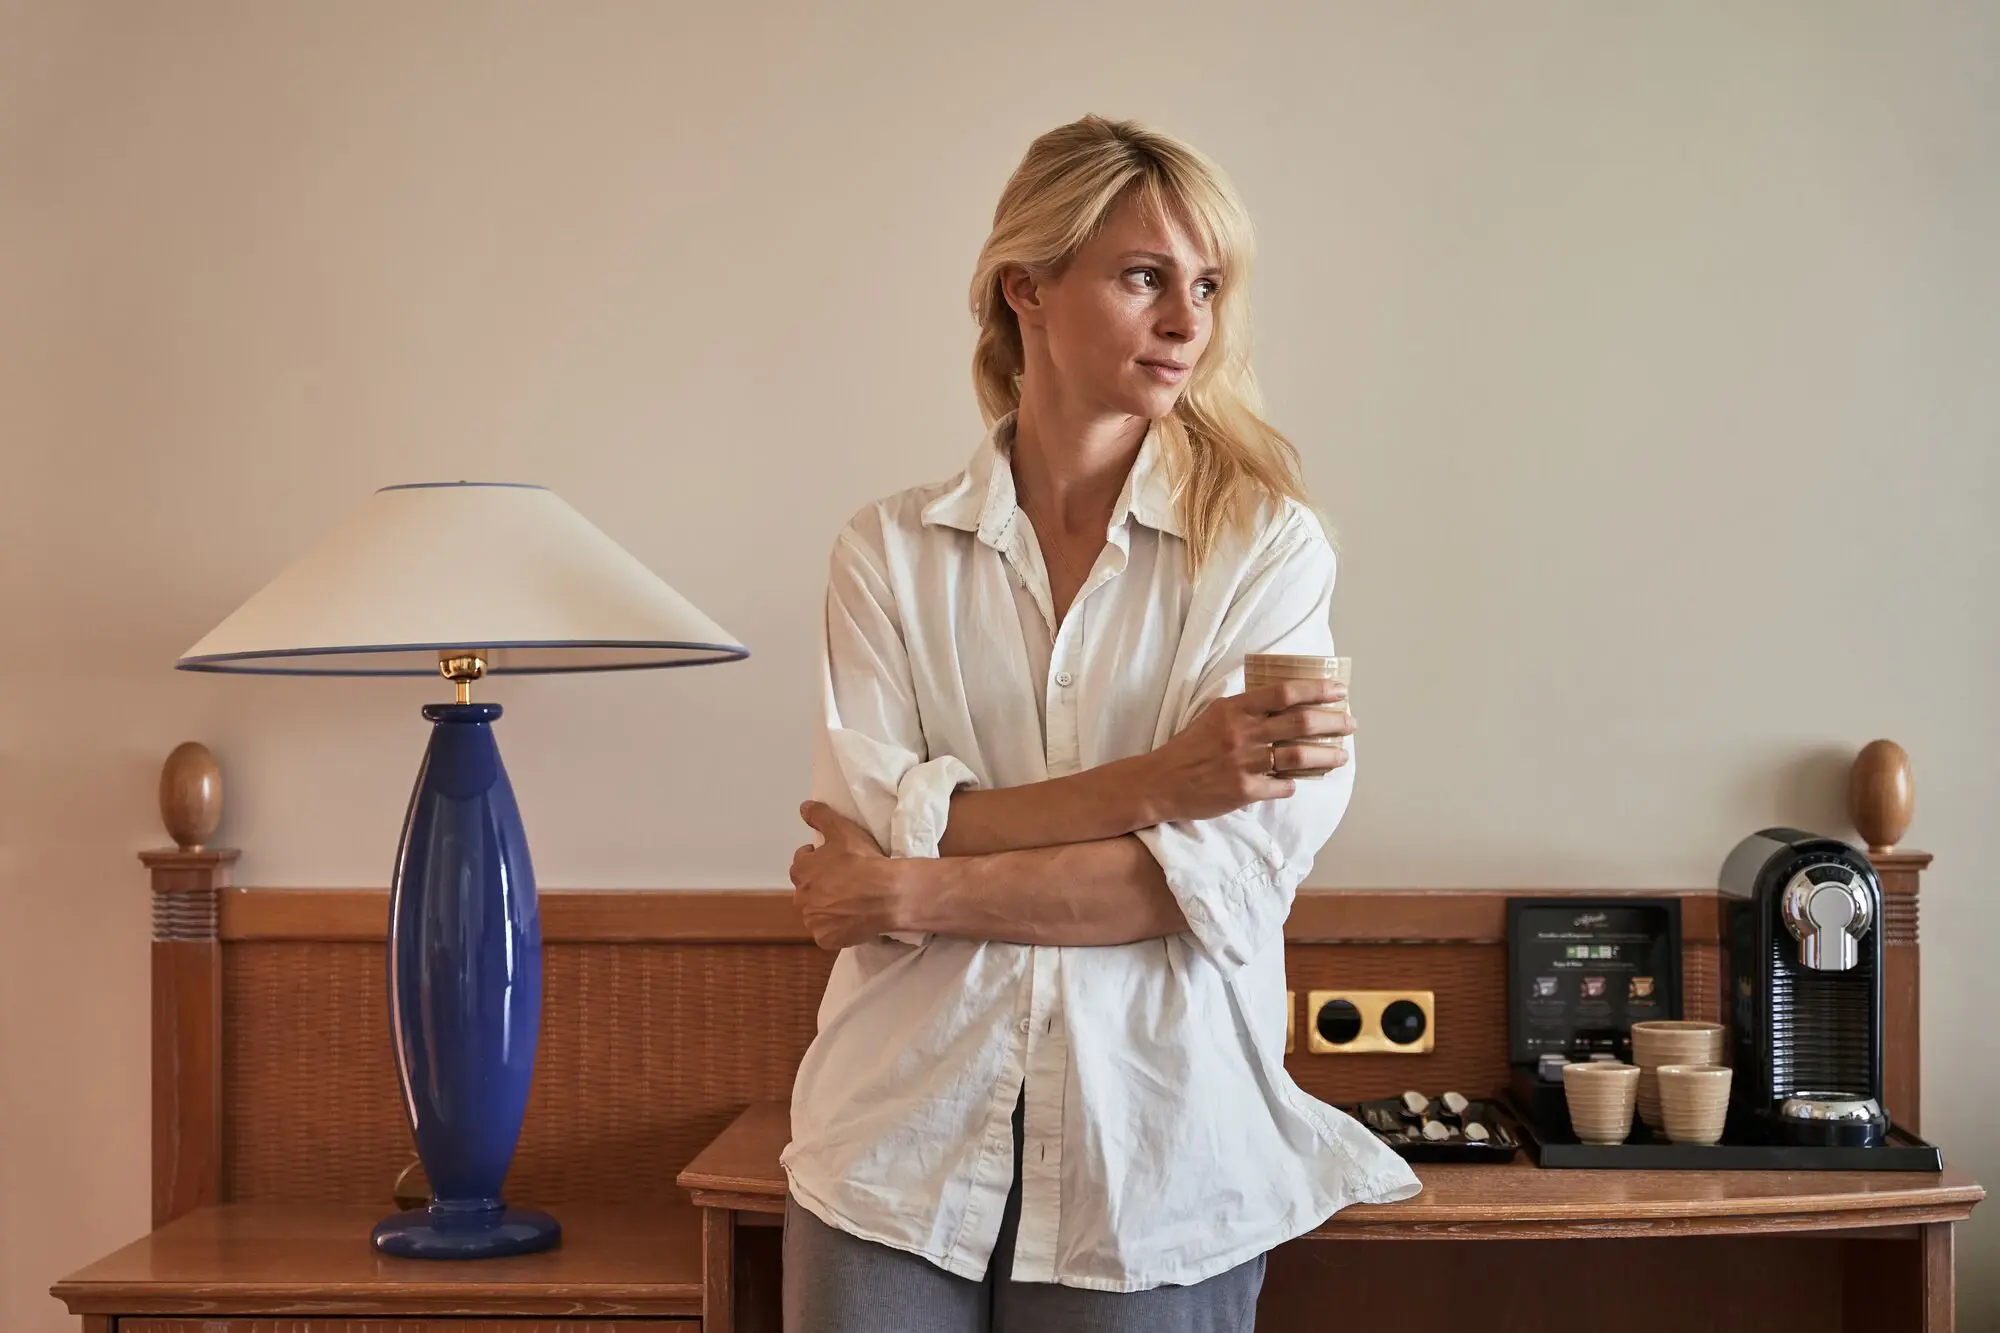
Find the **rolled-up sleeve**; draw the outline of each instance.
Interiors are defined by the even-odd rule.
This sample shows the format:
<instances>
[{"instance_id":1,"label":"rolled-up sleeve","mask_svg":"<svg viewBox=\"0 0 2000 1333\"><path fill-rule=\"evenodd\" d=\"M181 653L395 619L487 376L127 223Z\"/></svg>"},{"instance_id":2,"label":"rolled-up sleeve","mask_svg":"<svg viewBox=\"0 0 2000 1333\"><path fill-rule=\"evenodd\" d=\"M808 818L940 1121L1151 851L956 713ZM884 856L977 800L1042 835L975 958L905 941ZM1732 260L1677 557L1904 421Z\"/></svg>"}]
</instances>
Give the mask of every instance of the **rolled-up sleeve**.
<instances>
[{"instance_id":1,"label":"rolled-up sleeve","mask_svg":"<svg viewBox=\"0 0 2000 1333\"><path fill-rule=\"evenodd\" d=\"M948 820L951 796L960 788L980 785L974 772L951 754L927 759L913 675L892 591L879 562L856 537L852 524L837 538L831 555L821 650L822 722L812 768L812 796L867 829L888 856L935 857Z\"/></svg>"},{"instance_id":2,"label":"rolled-up sleeve","mask_svg":"<svg viewBox=\"0 0 2000 1333\"><path fill-rule=\"evenodd\" d=\"M1322 778L1296 781L1294 796L1261 802L1215 818L1162 823L1136 833L1161 865L1168 886L1203 951L1225 969L1235 969L1279 943L1297 889L1348 808L1355 770L1354 740L1348 738L1349 762ZM1309 511L1295 507L1265 557L1239 585L1174 731L1183 730L1211 701L1244 690L1244 658L1253 653L1333 655L1330 607L1336 572L1335 554Z\"/></svg>"}]
</instances>

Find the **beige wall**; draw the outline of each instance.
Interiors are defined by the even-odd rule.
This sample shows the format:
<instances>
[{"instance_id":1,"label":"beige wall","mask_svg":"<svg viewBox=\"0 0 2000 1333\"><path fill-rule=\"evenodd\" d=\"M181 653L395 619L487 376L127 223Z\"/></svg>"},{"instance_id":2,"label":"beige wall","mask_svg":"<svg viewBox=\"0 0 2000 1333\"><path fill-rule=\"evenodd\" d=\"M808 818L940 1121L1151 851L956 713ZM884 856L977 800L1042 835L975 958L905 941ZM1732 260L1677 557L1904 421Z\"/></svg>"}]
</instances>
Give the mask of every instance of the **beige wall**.
<instances>
[{"instance_id":1,"label":"beige wall","mask_svg":"<svg viewBox=\"0 0 2000 1333\"><path fill-rule=\"evenodd\" d=\"M146 1226L146 892L133 851L158 842L153 776L172 743L201 737L222 756L243 883L382 884L421 744L424 686L184 677L171 659L380 484L466 476L547 483L754 648L744 666L620 679L499 684L505 746L549 886L779 886L795 843L811 716L810 651L830 535L861 501L954 470L975 439L963 285L998 188L1032 133L1091 109L1155 121L1230 168L1261 225L1260 348L1267 393L1345 543L1336 619L1372 744L1355 805L1314 881L1373 886L1706 885L1739 835L1781 818L1840 833L1844 762L1868 738L1894 736L1914 755L1921 804L1909 841L1939 855L1925 892L1926 1127L1990 1182L2000 1182L1991 956L2000 918L1985 862L1996 797L2000 322L2000 10L1985 4L940 5L814 6L0 2L0 960L0 1326L63 1329L46 1284ZM1993 1209L1962 1240L1968 1311L2000 1319Z\"/></svg>"}]
</instances>

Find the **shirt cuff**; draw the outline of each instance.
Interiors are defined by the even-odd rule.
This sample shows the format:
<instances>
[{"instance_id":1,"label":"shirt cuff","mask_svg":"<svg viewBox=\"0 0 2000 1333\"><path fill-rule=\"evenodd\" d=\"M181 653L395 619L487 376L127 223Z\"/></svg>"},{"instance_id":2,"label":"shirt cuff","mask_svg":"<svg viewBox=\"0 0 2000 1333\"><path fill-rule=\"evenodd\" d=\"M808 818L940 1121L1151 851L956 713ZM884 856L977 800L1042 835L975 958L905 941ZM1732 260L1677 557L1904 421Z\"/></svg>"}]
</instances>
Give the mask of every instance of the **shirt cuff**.
<instances>
[{"instance_id":1,"label":"shirt cuff","mask_svg":"<svg viewBox=\"0 0 2000 1333\"><path fill-rule=\"evenodd\" d=\"M1141 829L1135 834L1160 863L1167 884L1199 946L1216 962L1231 969L1255 958L1282 929L1296 880L1275 838L1252 817L1240 811L1211 820L1174 822Z\"/></svg>"},{"instance_id":2,"label":"shirt cuff","mask_svg":"<svg viewBox=\"0 0 2000 1333\"><path fill-rule=\"evenodd\" d=\"M978 777L957 757L946 755L914 766L904 774L897 785L897 799L890 820L888 856L907 858L935 858L948 821L951 796L961 787L978 788Z\"/></svg>"}]
</instances>

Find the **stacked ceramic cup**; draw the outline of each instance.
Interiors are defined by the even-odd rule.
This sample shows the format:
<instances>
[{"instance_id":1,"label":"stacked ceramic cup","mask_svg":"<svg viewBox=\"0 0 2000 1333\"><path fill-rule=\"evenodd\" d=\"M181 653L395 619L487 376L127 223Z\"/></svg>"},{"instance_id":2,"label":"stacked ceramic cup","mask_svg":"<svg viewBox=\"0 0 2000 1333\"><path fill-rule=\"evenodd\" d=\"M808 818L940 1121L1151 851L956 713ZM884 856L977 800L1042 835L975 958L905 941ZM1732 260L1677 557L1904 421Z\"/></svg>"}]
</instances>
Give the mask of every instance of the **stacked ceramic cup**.
<instances>
[{"instance_id":1,"label":"stacked ceramic cup","mask_svg":"<svg viewBox=\"0 0 2000 1333\"><path fill-rule=\"evenodd\" d=\"M1690 1020L1651 1020L1632 1024L1631 1031L1633 1061L1640 1069L1636 1106L1641 1120L1654 1131L1666 1130L1657 1071L1662 1066L1713 1066L1722 1064L1723 1030L1719 1023Z\"/></svg>"}]
</instances>

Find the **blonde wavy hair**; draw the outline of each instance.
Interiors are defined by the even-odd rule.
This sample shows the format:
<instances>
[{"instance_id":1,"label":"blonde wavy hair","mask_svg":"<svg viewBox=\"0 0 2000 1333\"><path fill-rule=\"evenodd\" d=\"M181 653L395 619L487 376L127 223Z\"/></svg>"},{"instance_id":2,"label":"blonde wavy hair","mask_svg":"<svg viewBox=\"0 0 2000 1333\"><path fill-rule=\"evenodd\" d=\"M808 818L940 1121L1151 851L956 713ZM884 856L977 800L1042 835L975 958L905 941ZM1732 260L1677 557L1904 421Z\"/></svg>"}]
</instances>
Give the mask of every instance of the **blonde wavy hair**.
<instances>
[{"instance_id":1,"label":"blonde wavy hair","mask_svg":"<svg viewBox=\"0 0 2000 1333\"><path fill-rule=\"evenodd\" d=\"M971 308L979 329L973 357L973 377L981 411L988 427L1019 407L1024 354L1019 323L1002 292L1003 274L1011 265L1058 275L1122 200L1135 197L1152 216L1175 220L1188 229L1222 270L1210 341L1170 414L1156 423L1173 485L1173 501L1186 532L1188 571L1197 571L1230 525L1244 520L1253 499L1288 497L1308 506L1296 447L1261 416L1261 402L1250 364L1248 280L1255 247L1248 213L1221 171L1195 148L1135 122L1089 115L1036 137L1003 190L971 284Z\"/></svg>"}]
</instances>

